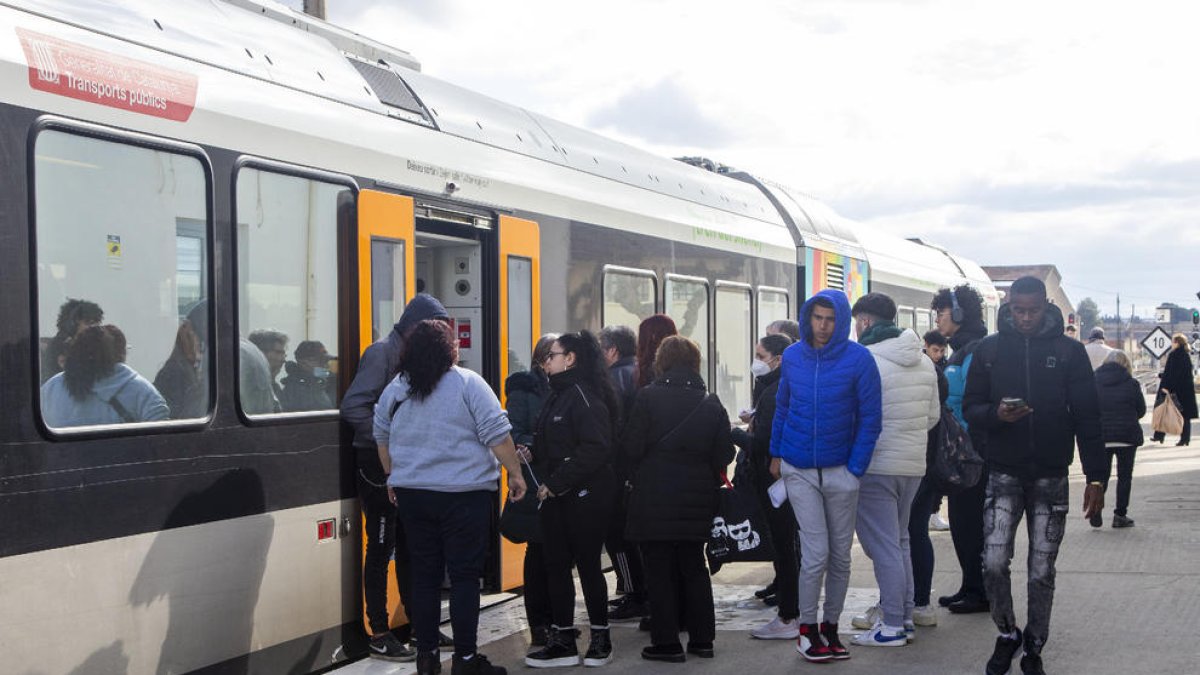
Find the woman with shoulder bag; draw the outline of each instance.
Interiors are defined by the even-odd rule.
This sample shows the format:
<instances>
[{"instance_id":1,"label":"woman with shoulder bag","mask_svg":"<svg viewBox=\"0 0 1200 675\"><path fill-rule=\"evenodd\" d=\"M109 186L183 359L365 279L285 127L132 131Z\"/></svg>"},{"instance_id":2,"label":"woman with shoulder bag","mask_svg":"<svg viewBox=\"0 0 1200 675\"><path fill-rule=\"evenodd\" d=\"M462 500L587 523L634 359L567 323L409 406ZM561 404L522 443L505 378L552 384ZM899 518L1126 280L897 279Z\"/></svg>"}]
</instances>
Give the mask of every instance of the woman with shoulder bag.
<instances>
[{"instance_id":1,"label":"woman with shoulder bag","mask_svg":"<svg viewBox=\"0 0 1200 675\"><path fill-rule=\"evenodd\" d=\"M1117 496L1112 523L1113 528L1133 527L1134 521L1127 514L1135 455L1138 448L1145 441L1140 421L1146 412L1146 403L1141 387L1132 376L1132 364L1124 351L1116 350L1109 352L1101 366L1094 373L1100 403L1102 435L1105 445L1102 463L1107 469L1103 489L1107 490L1113 457L1117 457ZM1101 514L1097 513L1088 520L1093 527L1100 527L1104 523Z\"/></svg>"},{"instance_id":2,"label":"woman with shoulder bag","mask_svg":"<svg viewBox=\"0 0 1200 675\"><path fill-rule=\"evenodd\" d=\"M710 536L718 505L717 491L723 471L734 455L728 414L717 397L709 394L699 373L700 351L695 343L681 336L665 337L655 355L656 380L637 394L626 428L623 446L630 463L633 480L626 537L640 544L644 556L650 592L652 645L644 649L641 656L648 660L683 662L686 657L679 640L679 609L683 605L689 638L688 653L704 658L712 658L715 621L711 583L705 563L704 547Z\"/></svg>"},{"instance_id":3,"label":"woman with shoulder bag","mask_svg":"<svg viewBox=\"0 0 1200 675\"><path fill-rule=\"evenodd\" d=\"M547 636L546 646L525 656L529 667L542 668L573 666L580 662L574 634L575 590L571 567L578 571L591 628L591 640L583 661L586 666L603 666L611 660L612 648L608 622L607 585L599 562L617 489L612 468L612 446L619 408L599 344L593 334L584 331L561 335L552 345L541 365L548 375L551 393L541 409L534 436L535 454L534 472L542 481L538 490L550 603L553 622Z\"/></svg>"},{"instance_id":4,"label":"woman with shoulder bag","mask_svg":"<svg viewBox=\"0 0 1200 675\"><path fill-rule=\"evenodd\" d=\"M1194 385L1193 365L1187 338L1182 334L1177 333L1172 338L1173 346L1168 355L1166 363L1160 377L1159 397L1175 394L1183 421L1183 429L1177 446L1186 446L1190 444L1191 420L1199 415ZM1162 432L1156 432L1152 438L1157 442L1161 442L1166 438Z\"/></svg>"}]
</instances>

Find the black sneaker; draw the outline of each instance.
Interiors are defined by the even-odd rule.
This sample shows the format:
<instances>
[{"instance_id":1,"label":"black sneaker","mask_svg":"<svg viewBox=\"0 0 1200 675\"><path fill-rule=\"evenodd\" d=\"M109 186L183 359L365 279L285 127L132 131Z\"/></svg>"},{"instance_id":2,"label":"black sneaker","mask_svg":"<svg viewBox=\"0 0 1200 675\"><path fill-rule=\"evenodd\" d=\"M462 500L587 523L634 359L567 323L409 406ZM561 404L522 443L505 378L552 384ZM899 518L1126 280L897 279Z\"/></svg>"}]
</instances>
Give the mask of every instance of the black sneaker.
<instances>
[{"instance_id":1,"label":"black sneaker","mask_svg":"<svg viewBox=\"0 0 1200 675\"><path fill-rule=\"evenodd\" d=\"M1025 653L1020 660L1020 666L1024 675L1045 675L1040 654Z\"/></svg>"},{"instance_id":2,"label":"black sneaker","mask_svg":"<svg viewBox=\"0 0 1200 675\"><path fill-rule=\"evenodd\" d=\"M547 634L547 645L541 649L531 652L525 658L526 665L535 668L547 668L575 666L580 664L578 649L573 638L573 629L560 629L551 626Z\"/></svg>"},{"instance_id":3,"label":"black sneaker","mask_svg":"<svg viewBox=\"0 0 1200 675\"><path fill-rule=\"evenodd\" d=\"M819 625L819 632L830 652L834 660L845 660L850 658L850 654L848 650L841 642L838 633L838 625L835 623L828 623L824 622Z\"/></svg>"},{"instance_id":4,"label":"black sneaker","mask_svg":"<svg viewBox=\"0 0 1200 675\"><path fill-rule=\"evenodd\" d=\"M762 603L768 607L776 607L778 604L778 595L770 595L762 598Z\"/></svg>"},{"instance_id":5,"label":"black sneaker","mask_svg":"<svg viewBox=\"0 0 1200 675\"><path fill-rule=\"evenodd\" d=\"M1009 672L1013 658L1022 645L1022 633L1018 628L1016 638L1001 636L997 637L993 654L988 661L986 667L986 675L1004 675Z\"/></svg>"},{"instance_id":6,"label":"black sneaker","mask_svg":"<svg viewBox=\"0 0 1200 675\"><path fill-rule=\"evenodd\" d=\"M952 595L944 596L940 596L937 601L940 606L946 607L964 598L967 594L965 591L961 589Z\"/></svg>"},{"instance_id":7,"label":"black sneaker","mask_svg":"<svg viewBox=\"0 0 1200 675\"><path fill-rule=\"evenodd\" d=\"M592 628L588 650L585 654L583 661L584 667L597 667L606 665L611 661L613 648L609 628Z\"/></svg>"},{"instance_id":8,"label":"black sneaker","mask_svg":"<svg viewBox=\"0 0 1200 675\"><path fill-rule=\"evenodd\" d=\"M610 622L619 623L636 621L647 615L647 608L645 603L637 602L627 596L619 604L609 609L608 614L608 618Z\"/></svg>"},{"instance_id":9,"label":"black sneaker","mask_svg":"<svg viewBox=\"0 0 1200 675\"><path fill-rule=\"evenodd\" d=\"M531 641L530 644L531 648L540 648L546 646L547 641L548 627L546 626L530 626Z\"/></svg>"},{"instance_id":10,"label":"black sneaker","mask_svg":"<svg viewBox=\"0 0 1200 675\"><path fill-rule=\"evenodd\" d=\"M1103 526L1103 519L1101 513L1096 513L1089 517L1089 524L1094 528L1098 528Z\"/></svg>"},{"instance_id":11,"label":"black sneaker","mask_svg":"<svg viewBox=\"0 0 1200 675\"><path fill-rule=\"evenodd\" d=\"M713 643L709 642L705 643L697 642L689 642L687 646L687 653L694 655L700 658L714 658L715 654L714 650Z\"/></svg>"},{"instance_id":12,"label":"black sneaker","mask_svg":"<svg viewBox=\"0 0 1200 675\"><path fill-rule=\"evenodd\" d=\"M455 656L452 663L451 675L507 675L506 668L491 664L487 657L476 652L473 656L465 660Z\"/></svg>"},{"instance_id":13,"label":"black sneaker","mask_svg":"<svg viewBox=\"0 0 1200 675\"><path fill-rule=\"evenodd\" d=\"M439 675L441 672L441 658L439 652L422 652L417 654L416 661L416 668L417 675Z\"/></svg>"},{"instance_id":14,"label":"black sneaker","mask_svg":"<svg viewBox=\"0 0 1200 675\"><path fill-rule=\"evenodd\" d=\"M763 599L776 594L777 584L773 581L766 587L755 592L754 594L757 599Z\"/></svg>"},{"instance_id":15,"label":"black sneaker","mask_svg":"<svg viewBox=\"0 0 1200 675\"><path fill-rule=\"evenodd\" d=\"M990 611L990 602L986 599L968 595L964 595L961 599L947 606L950 612L957 614L981 613Z\"/></svg>"},{"instance_id":16,"label":"black sneaker","mask_svg":"<svg viewBox=\"0 0 1200 675\"><path fill-rule=\"evenodd\" d=\"M1135 521L1127 516L1118 515L1114 515L1112 521L1112 528L1125 528L1134 527Z\"/></svg>"},{"instance_id":17,"label":"black sneaker","mask_svg":"<svg viewBox=\"0 0 1200 675\"><path fill-rule=\"evenodd\" d=\"M682 663L686 661L686 657L680 644L676 643L669 645L653 645L645 647L641 653L642 658L646 660L676 663Z\"/></svg>"},{"instance_id":18,"label":"black sneaker","mask_svg":"<svg viewBox=\"0 0 1200 675\"><path fill-rule=\"evenodd\" d=\"M369 657L398 662L410 662L416 659L417 653L412 647L399 641L390 631L370 638L369 647Z\"/></svg>"}]
</instances>

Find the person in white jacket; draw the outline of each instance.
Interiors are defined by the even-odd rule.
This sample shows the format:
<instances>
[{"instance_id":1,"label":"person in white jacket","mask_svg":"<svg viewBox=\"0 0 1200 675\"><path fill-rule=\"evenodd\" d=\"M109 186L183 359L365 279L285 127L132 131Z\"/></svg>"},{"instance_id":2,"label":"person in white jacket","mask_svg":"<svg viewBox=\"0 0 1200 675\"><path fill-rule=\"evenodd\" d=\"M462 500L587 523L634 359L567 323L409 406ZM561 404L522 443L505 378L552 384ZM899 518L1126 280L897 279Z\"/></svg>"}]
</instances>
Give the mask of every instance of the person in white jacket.
<instances>
[{"instance_id":1,"label":"person in white jacket","mask_svg":"<svg viewBox=\"0 0 1200 675\"><path fill-rule=\"evenodd\" d=\"M923 341L911 330L899 328L895 323L896 303L884 293L869 293L858 300L852 309L860 344L866 346L876 360L882 383L882 430L869 466L860 483L856 532L865 552L872 559L881 602L864 616L854 617L852 624L867 631L854 638L853 643L864 646L902 646L907 644L912 625L914 584L909 547L908 523L912 503L926 470L926 450L928 433L940 420L940 408L935 367L922 353Z\"/></svg>"}]
</instances>

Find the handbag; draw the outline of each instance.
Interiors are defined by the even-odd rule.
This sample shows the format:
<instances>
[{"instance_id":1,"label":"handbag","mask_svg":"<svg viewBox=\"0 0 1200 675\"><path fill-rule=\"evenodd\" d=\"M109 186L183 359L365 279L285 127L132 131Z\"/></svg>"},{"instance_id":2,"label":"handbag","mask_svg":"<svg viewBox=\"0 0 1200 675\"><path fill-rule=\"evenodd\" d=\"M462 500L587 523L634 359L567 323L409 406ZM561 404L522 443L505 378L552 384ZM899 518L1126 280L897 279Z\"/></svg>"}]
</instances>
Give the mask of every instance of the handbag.
<instances>
[{"instance_id":1,"label":"handbag","mask_svg":"<svg viewBox=\"0 0 1200 675\"><path fill-rule=\"evenodd\" d=\"M712 575L716 574L724 564L735 562L761 562L774 560L774 552L766 519L759 505L759 500L752 490L733 486L723 474L724 487L717 489L719 502L717 515L713 518L713 527L706 548L706 555Z\"/></svg>"},{"instance_id":2,"label":"handbag","mask_svg":"<svg viewBox=\"0 0 1200 675\"><path fill-rule=\"evenodd\" d=\"M1152 415L1152 428L1157 433L1176 435L1182 434L1184 421L1175 394L1167 392L1155 406Z\"/></svg>"},{"instance_id":3,"label":"handbag","mask_svg":"<svg viewBox=\"0 0 1200 675\"><path fill-rule=\"evenodd\" d=\"M954 495L975 486L981 478L984 466L984 461L973 447L971 438L950 410L943 407L939 423L934 430L935 445L932 460L932 473L939 492L946 495Z\"/></svg>"},{"instance_id":4,"label":"handbag","mask_svg":"<svg viewBox=\"0 0 1200 675\"><path fill-rule=\"evenodd\" d=\"M512 543L519 544L531 542L542 543L543 539L539 510L540 502L537 497L538 482L529 463L522 459L522 473L527 486L532 486L518 502L506 501L499 520L499 530L501 535Z\"/></svg>"}]
</instances>

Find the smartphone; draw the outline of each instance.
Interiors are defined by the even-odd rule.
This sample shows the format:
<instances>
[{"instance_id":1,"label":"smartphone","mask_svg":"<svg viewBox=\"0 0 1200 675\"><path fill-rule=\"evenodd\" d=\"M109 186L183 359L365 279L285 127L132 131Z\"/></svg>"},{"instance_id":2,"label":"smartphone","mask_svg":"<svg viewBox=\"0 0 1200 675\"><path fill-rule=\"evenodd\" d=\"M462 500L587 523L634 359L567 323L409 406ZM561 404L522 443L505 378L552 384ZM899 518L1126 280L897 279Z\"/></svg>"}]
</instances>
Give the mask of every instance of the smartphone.
<instances>
[{"instance_id":1,"label":"smartphone","mask_svg":"<svg viewBox=\"0 0 1200 675\"><path fill-rule=\"evenodd\" d=\"M1019 409L1026 408L1029 406L1023 398L1015 397L1006 397L1001 399L1001 404L1012 409Z\"/></svg>"}]
</instances>

